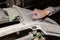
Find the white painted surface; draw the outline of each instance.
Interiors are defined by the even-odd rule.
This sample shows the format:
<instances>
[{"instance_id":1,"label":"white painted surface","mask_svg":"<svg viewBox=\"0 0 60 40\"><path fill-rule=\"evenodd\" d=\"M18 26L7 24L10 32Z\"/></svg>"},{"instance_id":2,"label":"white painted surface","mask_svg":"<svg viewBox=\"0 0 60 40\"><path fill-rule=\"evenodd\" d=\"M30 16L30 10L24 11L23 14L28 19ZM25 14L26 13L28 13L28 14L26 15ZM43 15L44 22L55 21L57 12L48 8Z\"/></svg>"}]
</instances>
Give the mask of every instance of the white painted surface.
<instances>
[{"instance_id":1,"label":"white painted surface","mask_svg":"<svg viewBox=\"0 0 60 40\"><path fill-rule=\"evenodd\" d=\"M49 23L37 21L33 21L28 15L28 13L32 12L31 11L26 9L20 8L16 6L13 6L14 9L15 7L16 11L17 9L21 16L20 17L20 19L21 23L9 26L2 28L0 28L0 37L2 37L13 33L16 32L20 31L31 28L34 26L36 26L38 30L39 29L43 31L45 35L50 35L59 36L60 38L60 26L51 24ZM47 32L47 31L54 32L58 33L59 34L51 33ZM6 8L6 10L7 10L7 9ZM22 20L21 21L21 19L22 19Z\"/></svg>"}]
</instances>

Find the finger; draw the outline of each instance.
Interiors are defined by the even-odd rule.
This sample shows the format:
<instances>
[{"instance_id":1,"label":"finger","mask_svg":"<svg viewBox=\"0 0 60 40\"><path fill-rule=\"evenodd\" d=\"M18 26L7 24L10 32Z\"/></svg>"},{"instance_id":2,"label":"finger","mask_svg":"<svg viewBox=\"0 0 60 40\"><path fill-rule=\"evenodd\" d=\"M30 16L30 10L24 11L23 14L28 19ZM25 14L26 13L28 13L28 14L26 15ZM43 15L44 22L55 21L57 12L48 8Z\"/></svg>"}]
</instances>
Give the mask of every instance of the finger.
<instances>
[{"instance_id":1,"label":"finger","mask_svg":"<svg viewBox=\"0 0 60 40\"><path fill-rule=\"evenodd\" d=\"M36 13L38 12L31 12L29 15L31 17L39 15Z\"/></svg>"},{"instance_id":2,"label":"finger","mask_svg":"<svg viewBox=\"0 0 60 40\"><path fill-rule=\"evenodd\" d=\"M36 9L32 12L40 12L44 10L42 10Z\"/></svg>"},{"instance_id":3,"label":"finger","mask_svg":"<svg viewBox=\"0 0 60 40\"><path fill-rule=\"evenodd\" d=\"M43 18L43 15L39 15L35 16L32 16L32 19L39 19Z\"/></svg>"},{"instance_id":4,"label":"finger","mask_svg":"<svg viewBox=\"0 0 60 40\"><path fill-rule=\"evenodd\" d=\"M36 14L32 13L28 16L32 17L35 16L35 15Z\"/></svg>"},{"instance_id":5,"label":"finger","mask_svg":"<svg viewBox=\"0 0 60 40\"><path fill-rule=\"evenodd\" d=\"M35 16L33 16L32 19L39 19L41 17Z\"/></svg>"}]
</instances>

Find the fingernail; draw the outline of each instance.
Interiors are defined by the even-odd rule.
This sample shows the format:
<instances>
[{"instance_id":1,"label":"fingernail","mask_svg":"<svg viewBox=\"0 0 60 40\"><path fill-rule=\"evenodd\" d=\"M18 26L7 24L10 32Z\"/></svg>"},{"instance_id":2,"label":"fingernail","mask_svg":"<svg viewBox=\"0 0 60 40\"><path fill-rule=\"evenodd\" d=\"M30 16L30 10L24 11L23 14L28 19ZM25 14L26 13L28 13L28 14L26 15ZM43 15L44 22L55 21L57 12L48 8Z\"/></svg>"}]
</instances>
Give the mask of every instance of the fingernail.
<instances>
[{"instance_id":1,"label":"fingernail","mask_svg":"<svg viewBox=\"0 0 60 40\"><path fill-rule=\"evenodd\" d=\"M35 16L35 14L33 13L29 15L31 16L29 17Z\"/></svg>"}]
</instances>

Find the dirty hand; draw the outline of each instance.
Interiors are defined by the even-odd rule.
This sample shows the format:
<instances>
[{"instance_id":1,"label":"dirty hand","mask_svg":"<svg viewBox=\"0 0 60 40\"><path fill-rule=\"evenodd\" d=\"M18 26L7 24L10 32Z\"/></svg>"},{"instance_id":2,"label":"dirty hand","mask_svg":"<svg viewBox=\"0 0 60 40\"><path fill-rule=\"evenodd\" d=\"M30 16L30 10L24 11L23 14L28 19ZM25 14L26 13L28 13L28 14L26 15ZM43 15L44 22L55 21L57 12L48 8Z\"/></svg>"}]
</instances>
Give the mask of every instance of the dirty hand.
<instances>
[{"instance_id":1,"label":"dirty hand","mask_svg":"<svg viewBox=\"0 0 60 40\"><path fill-rule=\"evenodd\" d=\"M34 19L39 19L44 17L50 13L51 12L47 9L41 10L37 9L33 9L35 10L30 14L32 15L31 18Z\"/></svg>"}]
</instances>

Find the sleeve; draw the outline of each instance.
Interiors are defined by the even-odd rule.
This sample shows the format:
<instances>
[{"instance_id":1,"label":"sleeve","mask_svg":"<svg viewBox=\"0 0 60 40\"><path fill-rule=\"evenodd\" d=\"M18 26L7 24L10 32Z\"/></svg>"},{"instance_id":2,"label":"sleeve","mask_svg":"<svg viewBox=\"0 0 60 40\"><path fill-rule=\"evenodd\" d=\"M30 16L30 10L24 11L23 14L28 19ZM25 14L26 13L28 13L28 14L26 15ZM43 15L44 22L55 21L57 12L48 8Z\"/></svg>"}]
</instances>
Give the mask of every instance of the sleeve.
<instances>
[{"instance_id":1,"label":"sleeve","mask_svg":"<svg viewBox=\"0 0 60 40\"><path fill-rule=\"evenodd\" d=\"M56 12L60 11L60 6L56 7L49 7L45 9L48 9L50 12L48 16L52 16L51 15L56 13Z\"/></svg>"}]
</instances>

